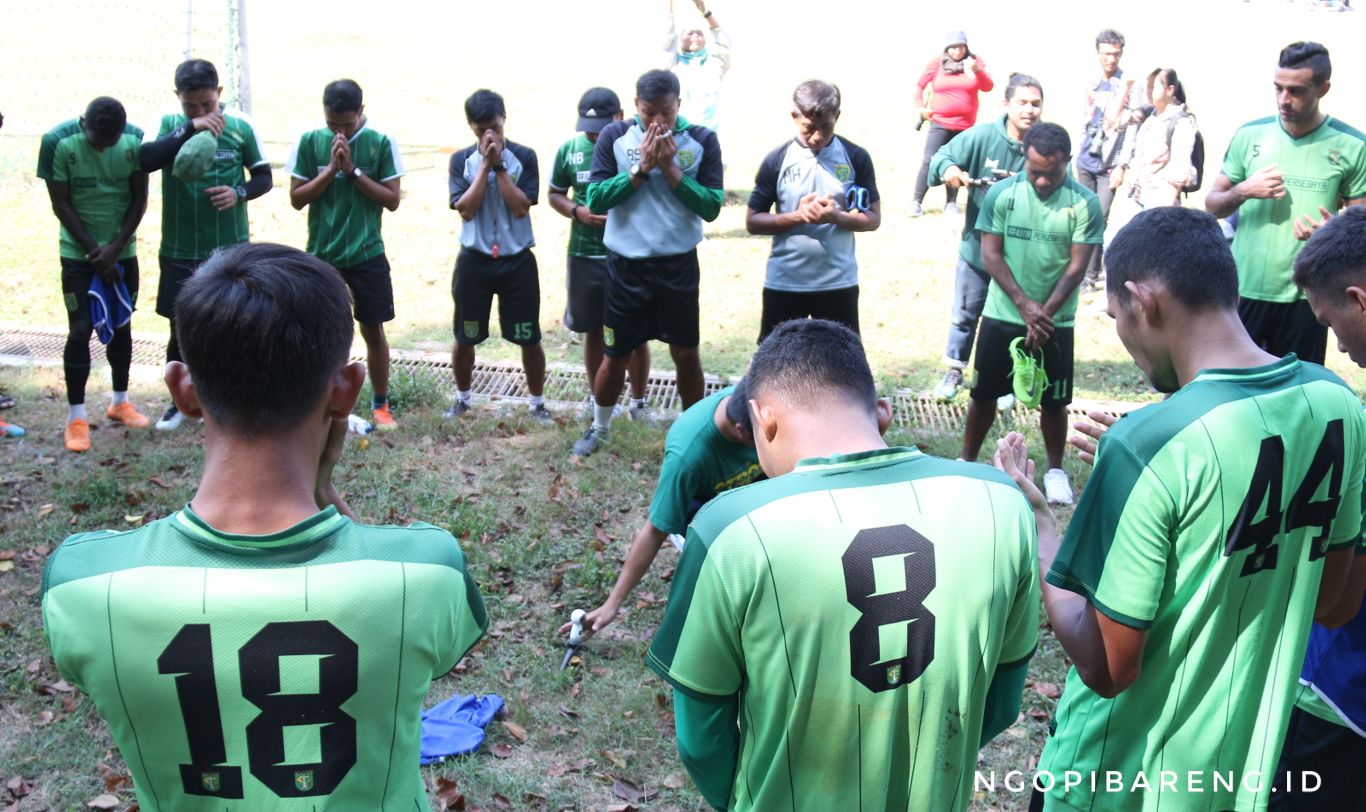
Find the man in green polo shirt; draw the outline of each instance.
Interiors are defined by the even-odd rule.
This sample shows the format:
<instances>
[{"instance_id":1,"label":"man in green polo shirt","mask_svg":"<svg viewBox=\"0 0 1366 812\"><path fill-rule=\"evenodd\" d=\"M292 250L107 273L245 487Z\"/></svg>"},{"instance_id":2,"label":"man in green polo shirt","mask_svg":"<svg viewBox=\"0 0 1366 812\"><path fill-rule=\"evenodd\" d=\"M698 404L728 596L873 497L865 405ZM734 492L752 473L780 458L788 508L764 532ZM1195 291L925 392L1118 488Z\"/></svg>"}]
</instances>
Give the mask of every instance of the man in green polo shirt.
<instances>
[{"instance_id":1,"label":"man in green polo shirt","mask_svg":"<svg viewBox=\"0 0 1366 812\"><path fill-rule=\"evenodd\" d=\"M640 581L667 539L679 545L691 519L704 504L719 494L763 479L751 429L744 381L737 385L723 389L689 407L670 427L665 440L665 451L658 482L650 506L648 519L636 535L615 585L603 605L588 613L584 621L585 632L592 634L614 621L622 604ZM571 624L565 624L560 632L567 632Z\"/></svg>"},{"instance_id":2,"label":"man in green polo shirt","mask_svg":"<svg viewBox=\"0 0 1366 812\"><path fill-rule=\"evenodd\" d=\"M162 170L162 227L156 312L168 320L170 331L166 357L168 362L182 360L174 321L174 303L181 287L216 249L249 240L247 203L269 192L273 183L270 167L251 119L243 112L224 106L220 100L222 89L215 66L204 59L188 59L175 69L174 88L180 111L162 116L157 140L143 146L141 161L146 172ZM178 177L170 170L181 148L198 133L208 131L215 137L213 161L202 175ZM155 426L160 430L172 430L180 426L184 419L172 402Z\"/></svg>"},{"instance_id":3,"label":"man in green polo shirt","mask_svg":"<svg viewBox=\"0 0 1366 812\"><path fill-rule=\"evenodd\" d=\"M52 206L60 223L61 286L68 317L68 333L63 358L69 412L63 440L69 452L84 452L91 448L85 401L85 391L90 369L89 342L94 328L88 292L96 275L117 295L114 285L120 281L127 288L129 313L135 305L139 280L135 234L147 204L147 175L138 162L143 130L128 124L123 104L110 97L100 97L90 102L83 117L67 121L45 134L41 142L37 173L46 183ZM113 379L113 400L105 415L111 420L136 429L150 423L128 400L128 382L132 355L131 322L115 326L106 351Z\"/></svg>"},{"instance_id":4,"label":"man in green polo shirt","mask_svg":"<svg viewBox=\"0 0 1366 812\"><path fill-rule=\"evenodd\" d=\"M1292 278L1293 260L1321 214L1366 201L1366 135L1321 111L1320 100L1330 89L1331 63L1327 49L1315 42L1295 42L1281 51L1275 77L1278 115L1253 121L1237 130L1225 156L1223 167L1206 197L1206 209L1218 218L1239 214L1232 247L1239 274L1239 313L1253 340L1277 357L1293 352L1302 360L1324 363L1328 329L1319 323Z\"/></svg>"},{"instance_id":5,"label":"man in green polo shirt","mask_svg":"<svg viewBox=\"0 0 1366 812\"><path fill-rule=\"evenodd\" d=\"M971 393L962 449L962 459L975 462L985 437L996 417L996 399L1012 391L1012 342L1021 339L1026 352L1041 351L1047 384L1042 393L1040 421L1048 463L1044 481L1050 503L1068 505L1074 500L1067 476L1061 467L1067 432L1067 406L1072 400L1073 330L1079 285L1094 249L1103 239L1104 218L1097 197L1066 174L1071 142L1065 130L1056 124L1042 123L1031 126L1022 139L1026 170L993 186L983 201L978 221L983 262L991 280L978 335L975 359L978 380Z\"/></svg>"},{"instance_id":6,"label":"man in green polo shirt","mask_svg":"<svg viewBox=\"0 0 1366 812\"><path fill-rule=\"evenodd\" d=\"M734 810L965 810L970 802L978 748L1016 720L1027 667L1039 635L1034 515L1017 487L990 467L932 458L913 448L888 448L881 435L891 421L890 403L880 400L859 339L851 330L828 320L794 320L779 325L760 346L745 377L758 457L770 479L719 495L694 517L673 581L667 611L647 655L647 664L673 686L679 756L712 808Z\"/></svg>"},{"instance_id":7,"label":"man in green polo shirt","mask_svg":"<svg viewBox=\"0 0 1366 812\"><path fill-rule=\"evenodd\" d=\"M307 250L337 268L353 293L356 320L367 349L367 368L372 384L371 412L376 429L389 430L398 426L388 405L389 349L383 324L395 317L390 269L380 231L383 210L395 211L400 203L400 182L404 173L398 146L392 139L373 128L365 115L361 87L350 79L340 79L325 86L323 97L325 127L303 134L285 166L291 177L290 200L295 210L309 206Z\"/></svg>"}]
</instances>

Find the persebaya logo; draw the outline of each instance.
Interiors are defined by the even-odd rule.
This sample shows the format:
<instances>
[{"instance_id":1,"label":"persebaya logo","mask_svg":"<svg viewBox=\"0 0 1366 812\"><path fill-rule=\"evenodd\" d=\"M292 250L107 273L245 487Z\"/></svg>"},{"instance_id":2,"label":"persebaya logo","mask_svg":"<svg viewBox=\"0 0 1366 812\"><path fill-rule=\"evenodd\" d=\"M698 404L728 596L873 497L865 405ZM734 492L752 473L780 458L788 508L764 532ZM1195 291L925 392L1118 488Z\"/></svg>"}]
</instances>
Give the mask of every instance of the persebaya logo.
<instances>
[{"instance_id":1,"label":"persebaya logo","mask_svg":"<svg viewBox=\"0 0 1366 812\"><path fill-rule=\"evenodd\" d=\"M211 793L218 793L221 789L221 783L220 772L205 772L201 774L201 783L204 790Z\"/></svg>"},{"instance_id":2,"label":"persebaya logo","mask_svg":"<svg viewBox=\"0 0 1366 812\"><path fill-rule=\"evenodd\" d=\"M465 337L470 338L475 338L478 336L479 326L477 321L467 320L463 322L463 329Z\"/></svg>"},{"instance_id":3,"label":"persebaya logo","mask_svg":"<svg viewBox=\"0 0 1366 812\"><path fill-rule=\"evenodd\" d=\"M852 172L850 164L839 163L834 166L834 172L837 179L842 183L848 182L852 177Z\"/></svg>"},{"instance_id":4,"label":"persebaya logo","mask_svg":"<svg viewBox=\"0 0 1366 812\"><path fill-rule=\"evenodd\" d=\"M1334 149L1330 149L1328 153L1327 158L1330 164L1335 167L1340 167L1342 164L1342 154L1340 150Z\"/></svg>"},{"instance_id":5,"label":"persebaya logo","mask_svg":"<svg viewBox=\"0 0 1366 812\"><path fill-rule=\"evenodd\" d=\"M302 792L310 791L314 786L314 774L312 770L298 771L294 773L294 785L296 789Z\"/></svg>"},{"instance_id":6,"label":"persebaya logo","mask_svg":"<svg viewBox=\"0 0 1366 812\"><path fill-rule=\"evenodd\" d=\"M681 168L686 170L692 166L695 160L695 153L691 150L680 150L677 154L678 162Z\"/></svg>"},{"instance_id":7,"label":"persebaya logo","mask_svg":"<svg viewBox=\"0 0 1366 812\"><path fill-rule=\"evenodd\" d=\"M604 343L608 346L612 346L615 344L614 337L614 332L613 328L603 326L603 335Z\"/></svg>"}]
</instances>

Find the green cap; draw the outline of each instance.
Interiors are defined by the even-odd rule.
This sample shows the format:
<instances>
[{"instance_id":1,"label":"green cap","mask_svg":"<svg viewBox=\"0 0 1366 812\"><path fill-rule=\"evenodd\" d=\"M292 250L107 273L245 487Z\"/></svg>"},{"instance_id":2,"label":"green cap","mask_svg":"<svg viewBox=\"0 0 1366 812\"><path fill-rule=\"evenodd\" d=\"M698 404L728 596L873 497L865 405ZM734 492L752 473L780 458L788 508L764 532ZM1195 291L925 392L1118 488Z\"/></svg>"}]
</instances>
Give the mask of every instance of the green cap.
<instances>
[{"instance_id":1,"label":"green cap","mask_svg":"<svg viewBox=\"0 0 1366 812\"><path fill-rule=\"evenodd\" d=\"M171 174L177 179L184 181L192 181L201 178L209 169L214 161L217 143L217 138L209 129L199 132L181 147L175 159Z\"/></svg>"}]
</instances>

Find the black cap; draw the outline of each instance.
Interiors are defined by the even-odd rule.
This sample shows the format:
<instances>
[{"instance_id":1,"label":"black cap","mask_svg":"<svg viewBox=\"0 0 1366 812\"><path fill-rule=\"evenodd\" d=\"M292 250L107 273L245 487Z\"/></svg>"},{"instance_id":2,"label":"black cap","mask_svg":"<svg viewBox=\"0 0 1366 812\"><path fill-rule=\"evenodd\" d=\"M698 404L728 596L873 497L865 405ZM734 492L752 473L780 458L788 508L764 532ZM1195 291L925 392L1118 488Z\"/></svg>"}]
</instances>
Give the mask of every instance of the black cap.
<instances>
[{"instance_id":1,"label":"black cap","mask_svg":"<svg viewBox=\"0 0 1366 812\"><path fill-rule=\"evenodd\" d=\"M594 87L585 92L581 98L578 107L579 116L576 127L577 131L597 133L614 120L622 111L621 103L616 93L610 89L602 87Z\"/></svg>"}]
</instances>

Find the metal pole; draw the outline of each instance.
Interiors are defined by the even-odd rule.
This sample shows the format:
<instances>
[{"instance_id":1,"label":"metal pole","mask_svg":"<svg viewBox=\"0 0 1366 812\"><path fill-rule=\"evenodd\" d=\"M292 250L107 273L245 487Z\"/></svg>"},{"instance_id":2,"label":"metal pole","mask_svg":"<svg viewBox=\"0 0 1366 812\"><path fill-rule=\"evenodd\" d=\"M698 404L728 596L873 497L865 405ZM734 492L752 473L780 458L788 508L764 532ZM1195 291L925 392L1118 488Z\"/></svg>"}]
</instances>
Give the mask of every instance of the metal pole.
<instances>
[{"instance_id":1,"label":"metal pole","mask_svg":"<svg viewBox=\"0 0 1366 812\"><path fill-rule=\"evenodd\" d=\"M193 22L193 0L186 0L185 8L186 7L185 37L184 60L191 59Z\"/></svg>"},{"instance_id":2,"label":"metal pole","mask_svg":"<svg viewBox=\"0 0 1366 812\"><path fill-rule=\"evenodd\" d=\"M249 60L247 26L246 0L235 0L237 6L238 64L238 85L239 107L244 113L250 115L252 111L251 88L249 69Z\"/></svg>"}]
</instances>

